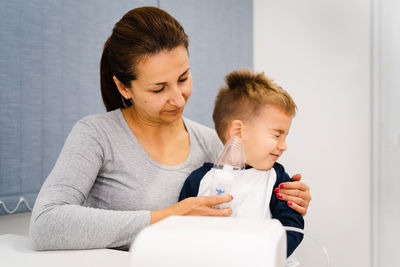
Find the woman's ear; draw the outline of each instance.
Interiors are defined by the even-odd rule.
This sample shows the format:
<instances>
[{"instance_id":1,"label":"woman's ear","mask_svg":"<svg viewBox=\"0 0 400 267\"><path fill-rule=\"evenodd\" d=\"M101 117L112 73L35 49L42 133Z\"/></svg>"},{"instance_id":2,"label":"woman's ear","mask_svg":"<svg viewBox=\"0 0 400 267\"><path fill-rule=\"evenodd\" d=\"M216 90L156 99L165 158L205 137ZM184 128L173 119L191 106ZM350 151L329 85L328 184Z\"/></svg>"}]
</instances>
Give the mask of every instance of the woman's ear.
<instances>
[{"instance_id":1,"label":"woman's ear","mask_svg":"<svg viewBox=\"0 0 400 267\"><path fill-rule=\"evenodd\" d=\"M113 80L118 90L123 97L128 100L129 99L131 98L130 92L124 84L118 80L118 79L114 74L113 79Z\"/></svg>"},{"instance_id":2,"label":"woman's ear","mask_svg":"<svg viewBox=\"0 0 400 267\"><path fill-rule=\"evenodd\" d=\"M233 122L232 120L229 130L229 136L230 138L237 137L242 138L243 128L243 122L240 120L234 120Z\"/></svg>"}]
</instances>

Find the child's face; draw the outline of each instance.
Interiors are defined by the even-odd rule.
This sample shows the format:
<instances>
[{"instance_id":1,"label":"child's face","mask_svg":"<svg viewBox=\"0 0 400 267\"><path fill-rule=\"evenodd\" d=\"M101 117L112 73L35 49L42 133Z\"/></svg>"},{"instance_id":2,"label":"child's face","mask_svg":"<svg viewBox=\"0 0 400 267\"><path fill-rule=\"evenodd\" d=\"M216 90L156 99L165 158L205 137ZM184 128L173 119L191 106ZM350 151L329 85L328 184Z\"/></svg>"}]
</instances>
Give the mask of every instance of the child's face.
<instances>
[{"instance_id":1,"label":"child's face","mask_svg":"<svg viewBox=\"0 0 400 267\"><path fill-rule=\"evenodd\" d=\"M287 148L285 140L290 128L292 120L292 117L283 112L282 108L272 105L266 105L261 111L259 115L248 122L244 124L242 135L247 160L246 163L251 166L257 169L266 170L270 169Z\"/></svg>"}]
</instances>

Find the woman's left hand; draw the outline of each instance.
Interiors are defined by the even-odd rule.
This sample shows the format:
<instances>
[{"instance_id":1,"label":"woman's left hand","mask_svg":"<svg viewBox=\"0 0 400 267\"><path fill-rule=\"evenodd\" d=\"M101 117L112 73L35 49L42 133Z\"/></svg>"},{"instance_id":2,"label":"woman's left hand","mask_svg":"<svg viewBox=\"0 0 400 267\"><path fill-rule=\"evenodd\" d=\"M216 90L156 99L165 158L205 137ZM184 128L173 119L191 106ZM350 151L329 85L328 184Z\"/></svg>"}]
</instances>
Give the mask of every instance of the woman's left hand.
<instances>
[{"instance_id":1,"label":"woman's left hand","mask_svg":"<svg viewBox=\"0 0 400 267\"><path fill-rule=\"evenodd\" d=\"M289 182L281 183L274 191L279 199L286 201L289 206L290 207L299 213L303 216L305 216L307 212L309 204L312 198L310 192L309 186L301 181L301 174L297 174L292 177L293 182Z\"/></svg>"}]
</instances>

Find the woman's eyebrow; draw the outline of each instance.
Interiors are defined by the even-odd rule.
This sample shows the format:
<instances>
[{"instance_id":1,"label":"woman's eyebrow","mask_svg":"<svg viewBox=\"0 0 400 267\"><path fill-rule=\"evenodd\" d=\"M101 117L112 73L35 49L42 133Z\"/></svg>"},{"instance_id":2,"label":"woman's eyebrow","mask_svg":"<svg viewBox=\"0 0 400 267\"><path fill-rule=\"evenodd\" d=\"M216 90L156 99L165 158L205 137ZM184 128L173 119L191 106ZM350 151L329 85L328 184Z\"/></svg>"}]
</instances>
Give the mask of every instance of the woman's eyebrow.
<instances>
[{"instance_id":1,"label":"woman's eyebrow","mask_svg":"<svg viewBox=\"0 0 400 267\"><path fill-rule=\"evenodd\" d=\"M179 79L183 77L183 76L187 74L190 69L190 67L184 71L178 78ZM168 83L166 82L161 82L152 84L153 85L165 85Z\"/></svg>"},{"instance_id":2,"label":"woman's eyebrow","mask_svg":"<svg viewBox=\"0 0 400 267\"><path fill-rule=\"evenodd\" d=\"M184 71L179 77L180 78L185 75L187 74L190 69L190 67Z\"/></svg>"},{"instance_id":3,"label":"woman's eyebrow","mask_svg":"<svg viewBox=\"0 0 400 267\"><path fill-rule=\"evenodd\" d=\"M153 85L165 85L168 83L166 82L161 82L152 84Z\"/></svg>"}]
</instances>

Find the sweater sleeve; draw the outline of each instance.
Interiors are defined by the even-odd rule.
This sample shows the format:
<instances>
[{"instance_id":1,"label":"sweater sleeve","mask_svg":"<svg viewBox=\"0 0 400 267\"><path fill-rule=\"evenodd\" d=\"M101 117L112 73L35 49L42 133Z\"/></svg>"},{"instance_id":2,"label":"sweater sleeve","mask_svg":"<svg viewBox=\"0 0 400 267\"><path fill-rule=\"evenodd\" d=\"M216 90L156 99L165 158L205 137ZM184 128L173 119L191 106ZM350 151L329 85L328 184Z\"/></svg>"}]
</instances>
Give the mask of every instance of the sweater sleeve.
<instances>
[{"instance_id":1,"label":"sweater sleeve","mask_svg":"<svg viewBox=\"0 0 400 267\"><path fill-rule=\"evenodd\" d=\"M98 131L89 122L81 121L75 125L67 139L54 167L42 187L36 201L32 214L30 226L30 234L34 248L40 250L75 249L110 248L127 248L140 230L150 224L150 211L119 211L85 207L85 202L103 164L105 153L104 144Z\"/></svg>"},{"instance_id":2,"label":"sweater sleeve","mask_svg":"<svg viewBox=\"0 0 400 267\"><path fill-rule=\"evenodd\" d=\"M286 202L278 199L273 192L270 204L270 208L272 215L272 217L277 219L281 222L283 226L289 226L304 229L304 220L302 216L297 212L289 207ZM287 231L287 257L289 257L301 242L303 238L303 235L299 233L291 231ZM277 178L274 188L278 187L280 183L291 181L290 177L285 171L283 166L276 162L273 168L274 168L276 172Z\"/></svg>"}]
</instances>

